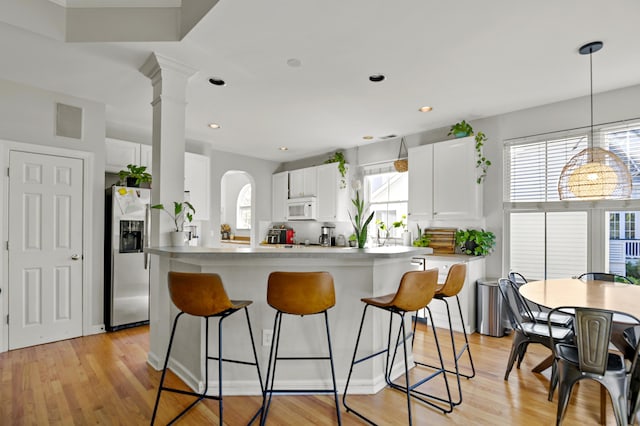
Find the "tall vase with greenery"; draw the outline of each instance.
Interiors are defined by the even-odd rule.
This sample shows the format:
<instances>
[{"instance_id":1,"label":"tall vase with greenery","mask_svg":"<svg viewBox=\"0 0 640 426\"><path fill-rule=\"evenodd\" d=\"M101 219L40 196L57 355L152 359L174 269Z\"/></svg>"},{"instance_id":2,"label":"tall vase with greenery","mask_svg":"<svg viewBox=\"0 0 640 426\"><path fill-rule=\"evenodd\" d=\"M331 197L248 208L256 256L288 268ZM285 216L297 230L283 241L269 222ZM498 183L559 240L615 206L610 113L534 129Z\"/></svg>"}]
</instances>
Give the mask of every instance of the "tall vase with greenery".
<instances>
[{"instance_id":1,"label":"tall vase with greenery","mask_svg":"<svg viewBox=\"0 0 640 426\"><path fill-rule=\"evenodd\" d=\"M182 246L186 241L186 234L184 231L184 223L192 221L195 210L192 204L186 201L173 201L174 207L172 211L165 208L163 204L152 205L151 208L163 210L174 222L174 230L171 236L173 246Z\"/></svg>"},{"instance_id":2,"label":"tall vase with greenery","mask_svg":"<svg viewBox=\"0 0 640 426\"><path fill-rule=\"evenodd\" d=\"M354 217L349 211L349 216L351 220L354 230L356 236L356 240L359 248L364 248L367 238L367 228L374 216L374 211L369 215L367 219L363 219L364 209L364 200L360 200L359 191L356 190L356 198L351 200L356 209L356 213Z\"/></svg>"}]
</instances>

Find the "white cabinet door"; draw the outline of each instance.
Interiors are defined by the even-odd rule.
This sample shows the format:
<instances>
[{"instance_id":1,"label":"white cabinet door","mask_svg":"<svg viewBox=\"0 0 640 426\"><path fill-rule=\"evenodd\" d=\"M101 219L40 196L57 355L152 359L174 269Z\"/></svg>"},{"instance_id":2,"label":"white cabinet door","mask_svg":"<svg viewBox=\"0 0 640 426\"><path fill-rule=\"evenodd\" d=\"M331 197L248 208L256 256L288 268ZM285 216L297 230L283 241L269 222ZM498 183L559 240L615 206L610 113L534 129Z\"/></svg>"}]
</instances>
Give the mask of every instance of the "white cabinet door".
<instances>
[{"instance_id":1,"label":"white cabinet door","mask_svg":"<svg viewBox=\"0 0 640 426\"><path fill-rule=\"evenodd\" d=\"M139 166L146 166L146 171L152 175L152 146L143 144L139 144L140 152L140 161Z\"/></svg>"},{"instance_id":2,"label":"white cabinet door","mask_svg":"<svg viewBox=\"0 0 640 426\"><path fill-rule=\"evenodd\" d=\"M414 220L423 219L431 219L433 211L433 186L434 182L433 169L433 145L424 145L408 149L408 157L409 167L408 171L409 177L408 189L409 193L408 208L408 213Z\"/></svg>"},{"instance_id":3,"label":"white cabinet door","mask_svg":"<svg viewBox=\"0 0 640 426\"><path fill-rule=\"evenodd\" d=\"M184 190L190 192L190 201L196 211L193 221L209 220L210 201L209 190L210 173L209 168L209 157L206 156L185 152L185 177Z\"/></svg>"},{"instance_id":4,"label":"white cabinet door","mask_svg":"<svg viewBox=\"0 0 640 426\"><path fill-rule=\"evenodd\" d=\"M476 183L475 150L475 143L474 136L433 144L433 216L434 220L455 219L473 219L481 217L482 212L481 203L481 190L482 186Z\"/></svg>"},{"instance_id":5,"label":"white cabinet door","mask_svg":"<svg viewBox=\"0 0 640 426\"><path fill-rule=\"evenodd\" d=\"M286 205L288 197L288 184L289 172L283 172L272 175L272 221L276 222L287 221L287 207Z\"/></svg>"},{"instance_id":6,"label":"white cabinet door","mask_svg":"<svg viewBox=\"0 0 640 426\"><path fill-rule=\"evenodd\" d=\"M337 163L331 163L316 167L317 171L317 209L319 221L348 221L349 193L347 185L342 183L343 178L338 169ZM348 182L348 170L344 180Z\"/></svg>"},{"instance_id":7,"label":"white cabinet door","mask_svg":"<svg viewBox=\"0 0 640 426\"><path fill-rule=\"evenodd\" d=\"M457 263L466 263L467 269L464 285L458 295L463 315L466 332L470 334L476 330L477 314L476 306L477 298L477 280L484 278L485 274L485 259L481 257L473 257L465 258L464 256L447 258L439 258L435 256L426 256L426 269L438 268L439 272L438 283L444 283L451 265ZM434 323L436 327L449 328L446 307L442 301L435 300L428 305L432 312ZM462 324L457 306L455 297L447 298L452 318L452 325L455 331L462 332Z\"/></svg>"},{"instance_id":8,"label":"white cabinet door","mask_svg":"<svg viewBox=\"0 0 640 426\"><path fill-rule=\"evenodd\" d=\"M107 138L105 141L105 172L117 173L121 170L126 170L128 164L140 165L140 144L114 139Z\"/></svg>"},{"instance_id":9,"label":"white cabinet door","mask_svg":"<svg viewBox=\"0 0 640 426\"><path fill-rule=\"evenodd\" d=\"M303 168L305 169L294 170L289 172L289 197L293 198L313 196L317 196L317 167Z\"/></svg>"}]
</instances>

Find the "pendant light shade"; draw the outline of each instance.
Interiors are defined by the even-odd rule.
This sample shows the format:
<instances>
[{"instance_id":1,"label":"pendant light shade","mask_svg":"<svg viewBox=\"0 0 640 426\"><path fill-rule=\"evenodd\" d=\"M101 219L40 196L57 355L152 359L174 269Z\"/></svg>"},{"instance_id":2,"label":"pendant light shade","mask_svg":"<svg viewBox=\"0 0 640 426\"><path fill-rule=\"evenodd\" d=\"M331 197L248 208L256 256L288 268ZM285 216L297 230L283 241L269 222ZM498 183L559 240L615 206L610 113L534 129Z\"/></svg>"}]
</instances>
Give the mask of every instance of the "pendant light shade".
<instances>
[{"instance_id":1,"label":"pendant light shade","mask_svg":"<svg viewBox=\"0 0 640 426\"><path fill-rule=\"evenodd\" d=\"M611 199L627 199L631 196L632 182L628 168L617 155L612 152L599 147L594 147L593 114L593 99L592 54L602 48L602 42L597 41L586 44L579 49L580 54L589 55L590 59L590 81L591 121L589 147L583 150L570 159L562 170L558 184L559 198L563 200L577 199L586 200Z\"/></svg>"}]
</instances>

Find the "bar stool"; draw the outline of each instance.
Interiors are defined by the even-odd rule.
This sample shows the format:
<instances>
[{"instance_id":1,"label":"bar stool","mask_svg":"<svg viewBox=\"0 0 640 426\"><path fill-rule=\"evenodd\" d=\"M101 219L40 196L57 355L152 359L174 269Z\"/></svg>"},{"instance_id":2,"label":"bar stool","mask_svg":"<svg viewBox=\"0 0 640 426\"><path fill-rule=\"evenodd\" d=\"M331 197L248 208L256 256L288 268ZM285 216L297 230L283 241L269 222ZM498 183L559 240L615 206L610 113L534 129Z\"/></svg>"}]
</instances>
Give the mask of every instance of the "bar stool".
<instances>
[{"instance_id":1,"label":"bar stool","mask_svg":"<svg viewBox=\"0 0 640 426\"><path fill-rule=\"evenodd\" d=\"M409 424L412 425L411 398L415 398L445 413L451 412L453 408L448 382L438 340L432 318L431 319L437 351L441 366L436 371L410 385L407 346L406 340L412 337L412 332L408 337L405 330L404 319L406 313L426 308L431 318L431 312L427 305L430 303L435 293L439 271L435 268L424 271L413 271L407 272L403 275L396 293L370 298L361 299L365 304L350 369L343 396L343 404L348 412L352 412L362 419L370 423L375 424L372 420L347 405L347 397L349 384L355 365L386 353L385 378L389 386L406 393ZM358 348L367 311L370 306L390 312L388 341L386 349L356 359ZM406 385L400 385L392 382L390 377L400 339L402 337L402 346L404 353L404 376ZM443 376L448 399L425 393L417 390L418 387L439 375ZM393 318L395 314L400 318L400 323L398 333L393 351L393 359L389 362L392 346L391 338ZM414 360L414 364L425 367L432 367ZM445 408L436 402L447 403Z\"/></svg>"},{"instance_id":2,"label":"bar stool","mask_svg":"<svg viewBox=\"0 0 640 426\"><path fill-rule=\"evenodd\" d=\"M168 284L170 296L173 303L180 311L174 321L157 396L151 421L153 426L156 416L162 391L194 396L198 398L188 406L169 422L170 425L182 416L204 398L211 399L219 401L219 424L223 425L222 366L222 362L227 362L255 366L262 391L263 387L249 314L247 308L253 301L236 301L228 299L219 274L168 272ZM202 394L163 386L174 337L179 318L185 313L194 316L205 318L205 386ZM222 358L222 321L229 316L240 310L244 310L247 322L254 360L249 362L240 360ZM218 317L218 357L209 356L209 318ZM218 395L207 395L209 374L208 360L218 360ZM253 417L250 422L254 420L261 411L262 407Z\"/></svg>"},{"instance_id":3,"label":"bar stool","mask_svg":"<svg viewBox=\"0 0 640 426\"><path fill-rule=\"evenodd\" d=\"M327 310L335 305L335 294L333 278L328 272L272 272L268 277L267 303L277 311L274 322L274 336L271 348L265 386L265 393L262 410L261 425L265 425L273 393L333 393L336 407L337 424L341 424L341 418L338 398ZM298 315L300 316L318 314L323 314L325 323L329 355L322 357L280 357L278 352L281 334L282 314ZM333 385L333 389L274 389L274 383L277 360L329 360L330 364Z\"/></svg>"},{"instance_id":4,"label":"bar stool","mask_svg":"<svg viewBox=\"0 0 640 426\"><path fill-rule=\"evenodd\" d=\"M444 302L446 308L454 362L455 371L445 370L449 373L454 373L456 376L459 397L458 401L452 404L457 405L462 404L462 394L460 376L469 379L475 377L475 369L472 358L467 334L459 298L459 294L463 287L466 275L466 264L461 263L451 265L444 283L436 287L434 299ZM458 352L455 342L450 309L447 298L455 296L457 304L465 342L462 348ZM465 352L468 354L469 361L471 370L471 374L461 374L458 362Z\"/></svg>"}]
</instances>

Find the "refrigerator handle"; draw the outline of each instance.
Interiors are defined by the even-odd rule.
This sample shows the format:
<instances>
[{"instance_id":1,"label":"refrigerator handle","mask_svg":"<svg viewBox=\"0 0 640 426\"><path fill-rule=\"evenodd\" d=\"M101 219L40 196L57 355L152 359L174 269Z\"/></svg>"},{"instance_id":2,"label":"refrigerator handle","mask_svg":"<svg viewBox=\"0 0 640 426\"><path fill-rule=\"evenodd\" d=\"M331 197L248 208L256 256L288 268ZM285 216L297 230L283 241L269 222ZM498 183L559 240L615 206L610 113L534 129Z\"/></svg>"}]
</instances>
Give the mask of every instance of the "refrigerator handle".
<instances>
[{"instance_id":1,"label":"refrigerator handle","mask_svg":"<svg viewBox=\"0 0 640 426\"><path fill-rule=\"evenodd\" d=\"M143 248L147 248L151 246L149 240L151 232L150 231L150 221L151 217L150 204L145 204L145 215L143 233ZM143 250L144 252L143 260L144 264L144 269L148 269L150 257L149 253Z\"/></svg>"}]
</instances>

